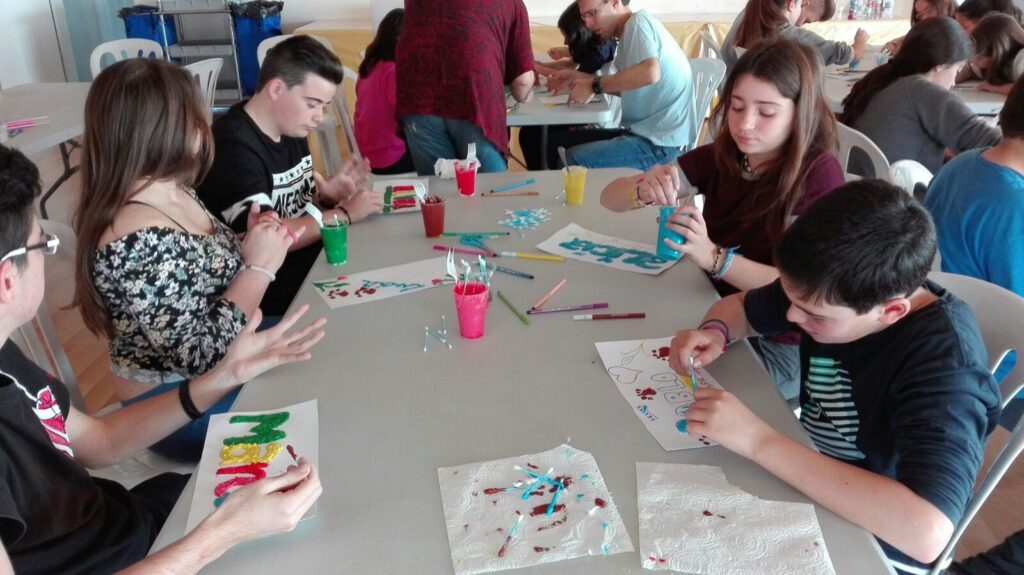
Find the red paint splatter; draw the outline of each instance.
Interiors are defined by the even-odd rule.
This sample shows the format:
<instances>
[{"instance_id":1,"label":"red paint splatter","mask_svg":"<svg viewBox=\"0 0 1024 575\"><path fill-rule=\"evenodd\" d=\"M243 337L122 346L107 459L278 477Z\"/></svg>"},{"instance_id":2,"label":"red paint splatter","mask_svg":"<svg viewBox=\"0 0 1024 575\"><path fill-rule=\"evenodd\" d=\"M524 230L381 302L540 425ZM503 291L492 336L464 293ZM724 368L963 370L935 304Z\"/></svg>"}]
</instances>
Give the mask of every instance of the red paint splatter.
<instances>
[{"instance_id":1,"label":"red paint splatter","mask_svg":"<svg viewBox=\"0 0 1024 575\"><path fill-rule=\"evenodd\" d=\"M512 539L511 535L507 535L504 543L500 549L499 548L498 557L503 558Z\"/></svg>"},{"instance_id":2,"label":"red paint splatter","mask_svg":"<svg viewBox=\"0 0 1024 575\"><path fill-rule=\"evenodd\" d=\"M642 390L640 389L636 389L636 395L643 400L649 400L654 398L657 392L653 388L649 388L649 387Z\"/></svg>"},{"instance_id":3,"label":"red paint splatter","mask_svg":"<svg viewBox=\"0 0 1024 575\"><path fill-rule=\"evenodd\" d=\"M555 521L548 525L539 527L537 529L538 532L542 531L565 524L568 518L567 512L561 519ZM564 507L564 505L560 505L556 507Z\"/></svg>"},{"instance_id":4,"label":"red paint splatter","mask_svg":"<svg viewBox=\"0 0 1024 575\"><path fill-rule=\"evenodd\" d=\"M346 290L342 290L339 294L343 297L347 297L349 294L350 293Z\"/></svg>"},{"instance_id":5,"label":"red paint splatter","mask_svg":"<svg viewBox=\"0 0 1024 575\"><path fill-rule=\"evenodd\" d=\"M600 508L605 508L607 503L604 499L600 498L595 498L595 505Z\"/></svg>"},{"instance_id":6,"label":"red paint splatter","mask_svg":"<svg viewBox=\"0 0 1024 575\"><path fill-rule=\"evenodd\" d=\"M709 517L714 516L712 515L714 514L707 510L705 510L701 513L706 517Z\"/></svg>"},{"instance_id":7,"label":"red paint splatter","mask_svg":"<svg viewBox=\"0 0 1024 575\"><path fill-rule=\"evenodd\" d=\"M530 513L530 517L548 513L547 512L548 505L550 504L542 504L533 508ZM565 504L556 504L553 510L553 513L557 513L561 511L565 508Z\"/></svg>"},{"instance_id":8,"label":"red paint splatter","mask_svg":"<svg viewBox=\"0 0 1024 575\"><path fill-rule=\"evenodd\" d=\"M439 278L435 278L433 279L432 280L432 284L435 285L439 285L444 282L443 281L443 280Z\"/></svg>"},{"instance_id":9,"label":"red paint splatter","mask_svg":"<svg viewBox=\"0 0 1024 575\"><path fill-rule=\"evenodd\" d=\"M467 523L465 524L464 525L464 530L467 531L468 531L469 527L469 524Z\"/></svg>"},{"instance_id":10,"label":"red paint splatter","mask_svg":"<svg viewBox=\"0 0 1024 575\"><path fill-rule=\"evenodd\" d=\"M505 488L486 488L483 493L487 495L490 495L502 492L506 491L505 490Z\"/></svg>"},{"instance_id":11,"label":"red paint splatter","mask_svg":"<svg viewBox=\"0 0 1024 575\"><path fill-rule=\"evenodd\" d=\"M661 347L655 350L652 350L652 357L663 360L664 361L668 361L670 351L670 347Z\"/></svg>"},{"instance_id":12,"label":"red paint splatter","mask_svg":"<svg viewBox=\"0 0 1024 575\"><path fill-rule=\"evenodd\" d=\"M554 478L553 481L557 482L562 484L562 489L568 489L573 483L573 476L563 475ZM548 491L550 493L554 493L558 489L558 485L551 485Z\"/></svg>"},{"instance_id":13,"label":"red paint splatter","mask_svg":"<svg viewBox=\"0 0 1024 575\"><path fill-rule=\"evenodd\" d=\"M533 549L535 552L540 553L549 551L554 548L557 548L555 547L546 547L534 546Z\"/></svg>"},{"instance_id":14,"label":"red paint splatter","mask_svg":"<svg viewBox=\"0 0 1024 575\"><path fill-rule=\"evenodd\" d=\"M527 467L535 470L539 470L539 467L533 464L528 462L526 465L527 465Z\"/></svg>"},{"instance_id":15,"label":"red paint splatter","mask_svg":"<svg viewBox=\"0 0 1024 575\"><path fill-rule=\"evenodd\" d=\"M667 563L667 560L663 558L657 558L653 556L649 556L648 559L649 561L658 563L663 564Z\"/></svg>"},{"instance_id":16,"label":"red paint splatter","mask_svg":"<svg viewBox=\"0 0 1024 575\"><path fill-rule=\"evenodd\" d=\"M498 502L498 500L492 500L492 505L496 506Z\"/></svg>"}]
</instances>

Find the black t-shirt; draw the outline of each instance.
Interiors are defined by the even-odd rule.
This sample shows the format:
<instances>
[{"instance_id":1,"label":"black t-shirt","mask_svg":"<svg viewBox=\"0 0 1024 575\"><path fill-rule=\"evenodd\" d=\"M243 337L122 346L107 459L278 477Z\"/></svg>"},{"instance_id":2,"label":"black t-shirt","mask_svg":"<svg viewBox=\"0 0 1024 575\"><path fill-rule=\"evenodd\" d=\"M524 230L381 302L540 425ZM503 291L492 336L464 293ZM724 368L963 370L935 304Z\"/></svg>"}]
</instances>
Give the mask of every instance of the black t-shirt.
<instances>
[{"instance_id":1,"label":"black t-shirt","mask_svg":"<svg viewBox=\"0 0 1024 575\"><path fill-rule=\"evenodd\" d=\"M0 350L0 537L18 575L113 572L144 558L160 527L138 500L117 483L91 477L75 459L65 426L70 400L64 385L30 362L12 342L8 341Z\"/></svg>"},{"instance_id":2,"label":"black t-shirt","mask_svg":"<svg viewBox=\"0 0 1024 575\"><path fill-rule=\"evenodd\" d=\"M972 311L965 303L931 281L923 286L940 299L911 313L886 329L845 344L824 344L816 342L784 317L790 304L778 280L769 285L747 293L744 306L749 324L760 333L801 332L801 423L821 453L898 481L940 509L955 526L962 516L983 457L985 439L998 423L1000 398L998 387L986 368L987 355ZM881 541L882 546L895 565L924 566Z\"/></svg>"},{"instance_id":3,"label":"black t-shirt","mask_svg":"<svg viewBox=\"0 0 1024 575\"><path fill-rule=\"evenodd\" d=\"M282 136L280 142L275 142L263 133L243 108L245 101L231 107L228 112L214 123L215 157L211 170L198 189L199 196L208 209L238 232L245 232L249 207L254 201L264 210L275 210L282 218L296 218L304 215L303 207L312 200L315 189L312 158L305 139ZM266 316L282 316L301 287L321 248L319 240L308 246L289 253L261 302L261 308Z\"/></svg>"}]
</instances>

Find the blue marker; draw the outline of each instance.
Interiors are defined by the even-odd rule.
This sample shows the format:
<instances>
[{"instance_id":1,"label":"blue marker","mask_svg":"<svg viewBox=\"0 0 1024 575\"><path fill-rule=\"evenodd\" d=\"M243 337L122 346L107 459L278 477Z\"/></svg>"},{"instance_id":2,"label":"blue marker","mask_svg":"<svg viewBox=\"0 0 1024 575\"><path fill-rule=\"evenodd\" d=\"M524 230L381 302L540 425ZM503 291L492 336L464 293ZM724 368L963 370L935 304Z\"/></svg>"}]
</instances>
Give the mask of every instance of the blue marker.
<instances>
[{"instance_id":1,"label":"blue marker","mask_svg":"<svg viewBox=\"0 0 1024 575\"><path fill-rule=\"evenodd\" d=\"M530 185L535 183L535 178L530 178L525 180L511 184L494 188L490 191L493 193L506 191Z\"/></svg>"},{"instance_id":2,"label":"blue marker","mask_svg":"<svg viewBox=\"0 0 1024 575\"><path fill-rule=\"evenodd\" d=\"M494 268L495 270L512 276L521 277L533 280L535 275L502 266L495 266Z\"/></svg>"}]
</instances>

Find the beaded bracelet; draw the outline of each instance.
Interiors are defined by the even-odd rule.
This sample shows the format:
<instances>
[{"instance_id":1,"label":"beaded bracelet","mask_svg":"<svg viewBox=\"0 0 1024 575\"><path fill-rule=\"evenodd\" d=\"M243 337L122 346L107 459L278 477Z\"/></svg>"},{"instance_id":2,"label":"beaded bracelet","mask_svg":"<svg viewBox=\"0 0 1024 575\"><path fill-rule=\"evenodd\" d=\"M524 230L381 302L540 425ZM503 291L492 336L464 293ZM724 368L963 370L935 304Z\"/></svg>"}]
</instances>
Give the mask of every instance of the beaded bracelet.
<instances>
[{"instance_id":1,"label":"beaded bracelet","mask_svg":"<svg viewBox=\"0 0 1024 575\"><path fill-rule=\"evenodd\" d=\"M350 225L352 224L352 218L350 214L347 209L343 206L339 204L335 207L343 212L347 219L347 224Z\"/></svg>"},{"instance_id":2,"label":"beaded bracelet","mask_svg":"<svg viewBox=\"0 0 1024 575\"><path fill-rule=\"evenodd\" d=\"M728 326L724 321L717 319L709 319L701 323L698 329L710 329L718 331L723 335L724 340L722 352L726 352L728 349L731 342L730 334Z\"/></svg>"},{"instance_id":3,"label":"beaded bracelet","mask_svg":"<svg viewBox=\"0 0 1024 575\"><path fill-rule=\"evenodd\" d=\"M263 274L268 277L271 282L276 281L276 274L270 270L263 267L249 264L244 264L239 271L245 271L249 270L258 272Z\"/></svg>"},{"instance_id":4,"label":"beaded bracelet","mask_svg":"<svg viewBox=\"0 0 1024 575\"><path fill-rule=\"evenodd\" d=\"M204 414L195 405L191 396L189 387L192 380L184 380L179 386L179 399L182 407L187 416L192 420L200 419Z\"/></svg>"}]
</instances>

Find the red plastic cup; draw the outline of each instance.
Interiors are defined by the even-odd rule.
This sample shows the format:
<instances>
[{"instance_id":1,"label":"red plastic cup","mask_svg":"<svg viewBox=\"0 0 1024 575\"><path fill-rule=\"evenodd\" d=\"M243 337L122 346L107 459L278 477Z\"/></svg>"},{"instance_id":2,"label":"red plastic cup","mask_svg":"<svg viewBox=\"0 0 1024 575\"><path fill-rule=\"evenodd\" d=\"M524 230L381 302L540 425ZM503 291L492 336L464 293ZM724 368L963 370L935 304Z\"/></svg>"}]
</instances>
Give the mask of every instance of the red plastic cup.
<instances>
[{"instance_id":1,"label":"red plastic cup","mask_svg":"<svg viewBox=\"0 0 1024 575\"><path fill-rule=\"evenodd\" d=\"M453 290L461 337L469 339L475 339L483 336L485 332L485 323L488 304L488 287L478 282L458 283Z\"/></svg>"},{"instance_id":2,"label":"red plastic cup","mask_svg":"<svg viewBox=\"0 0 1024 575\"><path fill-rule=\"evenodd\" d=\"M477 161L463 160L455 160L455 174L457 186L460 195L467 197L475 195L475 178L478 165Z\"/></svg>"},{"instance_id":3,"label":"red plastic cup","mask_svg":"<svg viewBox=\"0 0 1024 575\"><path fill-rule=\"evenodd\" d=\"M444 223L445 207L444 198L440 196L428 196L425 200L420 202L421 210L425 231L426 237L436 237L441 236L444 232Z\"/></svg>"}]
</instances>

